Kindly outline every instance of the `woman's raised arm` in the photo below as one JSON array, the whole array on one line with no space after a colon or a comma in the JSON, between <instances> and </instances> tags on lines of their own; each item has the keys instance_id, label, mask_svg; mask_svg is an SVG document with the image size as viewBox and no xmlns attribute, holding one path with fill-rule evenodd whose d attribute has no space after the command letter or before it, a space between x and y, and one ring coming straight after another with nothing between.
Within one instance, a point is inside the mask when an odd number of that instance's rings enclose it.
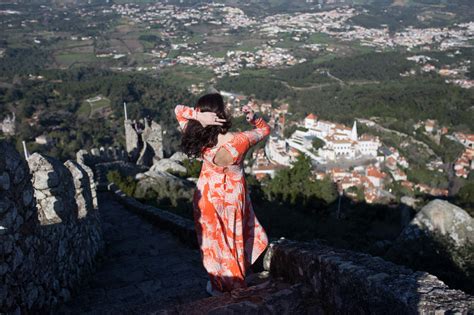
<instances>
[{"instance_id":1,"label":"woman's raised arm","mask_svg":"<svg viewBox=\"0 0 474 315\"><path fill-rule=\"evenodd\" d=\"M252 130L246 131L242 134L246 135L249 140L250 146L252 146L261 141L270 134L271 129L267 122L266 122L263 118L259 117L249 122L256 127Z\"/></svg>"},{"instance_id":2,"label":"woman's raised arm","mask_svg":"<svg viewBox=\"0 0 474 315\"><path fill-rule=\"evenodd\" d=\"M189 119L197 119L197 112L194 108L183 105L180 104L175 107L175 114L179 124L181 128L181 130L184 130L186 126Z\"/></svg>"}]
</instances>

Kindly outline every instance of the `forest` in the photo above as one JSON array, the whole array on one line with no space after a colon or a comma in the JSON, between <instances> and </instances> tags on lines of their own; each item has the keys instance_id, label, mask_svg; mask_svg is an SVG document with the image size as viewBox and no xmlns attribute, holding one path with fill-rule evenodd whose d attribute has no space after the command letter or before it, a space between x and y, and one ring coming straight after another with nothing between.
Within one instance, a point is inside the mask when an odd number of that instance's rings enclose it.
<instances>
[{"instance_id":1,"label":"forest","mask_svg":"<svg viewBox=\"0 0 474 315\"><path fill-rule=\"evenodd\" d=\"M413 120L436 119L445 126L467 131L474 130L474 111L470 108L474 102L474 91L447 84L441 77L430 75L411 77L401 77L400 73L405 72L415 65L399 53L374 53L353 57L339 58L320 64L305 63L286 69L275 71L265 78L248 74L237 77L228 77L220 80L217 87L222 90L238 92L264 100L283 100L289 103L295 118L303 118L308 112L315 112L326 119L344 122L352 122L354 118L369 118L374 116L395 118L400 121ZM320 71L328 71L343 82L337 82L329 77L323 78ZM292 88L289 84L296 86L310 86L307 88Z\"/></svg>"},{"instance_id":2,"label":"forest","mask_svg":"<svg viewBox=\"0 0 474 315\"><path fill-rule=\"evenodd\" d=\"M195 98L184 89L174 86L167 85L160 80L146 75L114 73L110 71L90 68L78 68L71 70L48 70L39 72L44 76L44 80L36 81L25 81L20 85L10 87L0 88L0 100L10 106L14 106L20 123L18 129L17 146L22 139L28 142L30 150L42 152L55 156L63 160L70 158L81 148L89 149L93 147L124 145L123 114L123 101L128 103L129 118L134 119L149 117L160 123L168 132L164 140L165 151L169 154L177 149L177 134L175 118L172 114L175 105L179 103L191 103ZM82 116L79 110L84 100L99 95L110 99L110 112L103 115L95 115L91 117ZM33 142L35 137L46 132L52 139L53 145L39 146ZM0 114L5 115L12 108L2 107ZM28 123L36 120L37 124L31 125Z\"/></svg>"}]
</instances>

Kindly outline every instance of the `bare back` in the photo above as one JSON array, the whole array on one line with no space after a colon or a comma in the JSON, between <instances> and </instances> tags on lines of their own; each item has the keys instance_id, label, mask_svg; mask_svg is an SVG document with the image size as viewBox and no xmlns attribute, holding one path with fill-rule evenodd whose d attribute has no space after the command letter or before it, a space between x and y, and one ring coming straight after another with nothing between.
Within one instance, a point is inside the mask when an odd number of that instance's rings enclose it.
<instances>
[{"instance_id":1,"label":"bare back","mask_svg":"<svg viewBox=\"0 0 474 315\"><path fill-rule=\"evenodd\" d=\"M219 147L219 148L213 160L214 163L219 166L227 166L233 163L233 159L231 155L227 150L222 147L224 144L229 142L234 138L234 134L229 132L223 135L221 134L218 135L218 142L215 147Z\"/></svg>"}]
</instances>

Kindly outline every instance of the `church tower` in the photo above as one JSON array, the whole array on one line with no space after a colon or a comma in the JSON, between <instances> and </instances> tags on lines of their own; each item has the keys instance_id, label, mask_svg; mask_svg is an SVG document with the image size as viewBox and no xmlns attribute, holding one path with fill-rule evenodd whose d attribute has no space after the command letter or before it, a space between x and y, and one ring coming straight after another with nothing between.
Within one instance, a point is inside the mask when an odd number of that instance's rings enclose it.
<instances>
[{"instance_id":1,"label":"church tower","mask_svg":"<svg viewBox=\"0 0 474 315\"><path fill-rule=\"evenodd\" d=\"M351 133L351 140L356 141L358 140L357 128L357 124L355 120L354 122Z\"/></svg>"}]
</instances>

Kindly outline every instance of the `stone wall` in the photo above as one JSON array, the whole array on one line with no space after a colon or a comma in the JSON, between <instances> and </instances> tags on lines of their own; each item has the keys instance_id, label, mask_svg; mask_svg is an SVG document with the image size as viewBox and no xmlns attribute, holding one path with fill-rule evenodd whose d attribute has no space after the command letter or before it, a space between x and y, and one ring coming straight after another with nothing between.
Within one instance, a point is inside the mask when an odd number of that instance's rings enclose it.
<instances>
[{"instance_id":1,"label":"stone wall","mask_svg":"<svg viewBox=\"0 0 474 315\"><path fill-rule=\"evenodd\" d=\"M163 158L163 134L161 125L153 121L146 119L142 119L138 121L127 120L124 122L126 143L126 149L130 161L137 164L148 166L152 166L155 160L159 160Z\"/></svg>"},{"instance_id":2,"label":"stone wall","mask_svg":"<svg viewBox=\"0 0 474 315\"><path fill-rule=\"evenodd\" d=\"M99 163L115 161L128 161L128 156L126 151L122 149L113 147L106 148L102 147L100 148L94 148L89 151L85 150L81 150L76 153L76 159L78 163L87 165L91 166Z\"/></svg>"},{"instance_id":3,"label":"stone wall","mask_svg":"<svg viewBox=\"0 0 474 315\"><path fill-rule=\"evenodd\" d=\"M8 313L34 313L50 309L56 304L69 298L72 291L83 275L93 272L95 258L102 246L102 234L96 200L94 200L95 190L91 185L91 179L88 173L80 163L68 161L64 165L57 160L34 153L26 162L12 146L0 141L0 217L0 311Z\"/></svg>"},{"instance_id":4,"label":"stone wall","mask_svg":"<svg viewBox=\"0 0 474 315\"><path fill-rule=\"evenodd\" d=\"M309 243L295 242L283 239L272 244L265 254L264 266L274 277L282 277L291 283L302 283L310 285L315 298L320 301L322 310L328 314L471 314L474 310L474 297L466 294L461 291L451 289L436 277L425 272L417 272L402 266L365 254L344 250L322 245L316 242Z\"/></svg>"}]
</instances>

